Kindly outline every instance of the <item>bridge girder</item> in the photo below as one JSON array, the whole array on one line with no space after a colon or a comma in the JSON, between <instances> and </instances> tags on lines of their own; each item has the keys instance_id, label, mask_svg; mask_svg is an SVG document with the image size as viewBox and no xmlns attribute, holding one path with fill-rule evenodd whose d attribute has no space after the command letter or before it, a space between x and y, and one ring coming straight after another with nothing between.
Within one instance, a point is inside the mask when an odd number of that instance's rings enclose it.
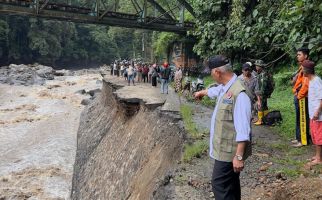
<instances>
[{"instance_id":1,"label":"bridge girder","mask_svg":"<svg viewBox=\"0 0 322 200\"><path fill-rule=\"evenodd\" d=\"M176 0L183 5L194 17L196 16L194 11L193 10L193 9L189 3L185 0Z\"/></svg>"},{"instance_id":2,"label":"bridge girder","mask_svg":"<svg viewBox=\"0 0 322 200\"><path fill-rule=\"evenodd\" d=\"M154 0L144 0L144 4L141 8L136 0L132 0L132 3L137 5L144 15L120 13L112 11L100 0L94 0L95 6L94 10L91 8L70 5L70 0L68 0L68 4L58 4L48 0L0 0L0 14L22 15L67 21L72 21L82 23L100 24L114 26L118 26L130 28L137 28L180 33L184 34L193 27L193 23L187 22L183 23L182 18L180 21L176 20L160 5ZM158 17L154 17L146 16L147 8L147 2L154 6L162 15Z\"/></svg>"},{"instance_id":3,"label":"bridge girder","mask_svg":"<svg viewBox=\"0 0 322 200\"><path fill-rule=\"evenodd\" d=\"M159 12L161 13L165 13L164 16L169 19L174 20L172 16L169 14L167 12L163 7L154 0L147 0L150 4L154 5Z\"/></svg>"}]
</instances>

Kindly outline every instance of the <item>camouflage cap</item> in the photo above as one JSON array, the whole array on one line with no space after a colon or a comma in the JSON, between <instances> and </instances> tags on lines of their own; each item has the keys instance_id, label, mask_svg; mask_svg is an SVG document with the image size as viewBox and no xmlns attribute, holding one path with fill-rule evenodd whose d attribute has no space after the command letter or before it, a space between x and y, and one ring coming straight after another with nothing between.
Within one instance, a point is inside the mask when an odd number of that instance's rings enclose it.
<instances>
[{"instance_id":1,"label":"camouflage cap","mask_svg":"<svg viewBox=\"0 0 322 200\"><path fill-rule=\"evenodd\" d=\"M256 60L254 64L256 66L264 67L268 65L266 64L265 64L263 60Z\"/></svg>"}]
</instances>

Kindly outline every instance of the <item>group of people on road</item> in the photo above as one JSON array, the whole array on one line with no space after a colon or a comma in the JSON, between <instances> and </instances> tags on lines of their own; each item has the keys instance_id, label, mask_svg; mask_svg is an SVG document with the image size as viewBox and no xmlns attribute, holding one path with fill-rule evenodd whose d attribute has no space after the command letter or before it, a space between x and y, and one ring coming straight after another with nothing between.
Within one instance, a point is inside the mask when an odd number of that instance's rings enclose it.
<instances>
[{"instance_id":1,"label":"group of people on road","mask_svg":"<svg viewBox=\"0 0 322 200\"><path fill-rule=\"evenodd\" d=\"M124 77L130 87L131 83L135 86L135 82L142 83L150 83L153 87L157 87L157 83L160 82L160 94L168 94L168 86L171 79L171 75L172 71L167 62L160 66L155 63L154 64L144 63L140 61L132 60L128 61L129 60L116 61L110 65L111 76L112 75L120 77Z\"/></svg>"},{"instance_id":2,"label":"group of people on road","mask_svg":"<svg viewBox=\"0 0 322 200\"><path fill-rule=\"evenodd\" d=\"M242 65L242 74L237 77L232 68L230 61L225 56L219 55L208 58L208 66L212 77L219 85L194 93L195 100L199 100L205 96L212 98L216 98L217 102L215 106L211 120L209 153L210 157L215 160L212 177L212 188L216 200L232 200L241 199L240 181L239 176L244 167L244 162L251 153L252 138L251 134L252 108L255 107L258 115L255 125L259 125L263 124L263 118L268 112L267 100L273 92L275 84L272 76L268 70L268 65L261 60L256 60L254 64L247 62ZM295 148L308 144L311 139L316 148L315 156L310 159L309 165L322 164L322 79L315 74L315 63L309 59L309 49L302 48L297 50L297 60L299 64L299 68L292 81L293 85L294 101L296 112L296 139L293 143Z\"/></svg>"}]
</instances>

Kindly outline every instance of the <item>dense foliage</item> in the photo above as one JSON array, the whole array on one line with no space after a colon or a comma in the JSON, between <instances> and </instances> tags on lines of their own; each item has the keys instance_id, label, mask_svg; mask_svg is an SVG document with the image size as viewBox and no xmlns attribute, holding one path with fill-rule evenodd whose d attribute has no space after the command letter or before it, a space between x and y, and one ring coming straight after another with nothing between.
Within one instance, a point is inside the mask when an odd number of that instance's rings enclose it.
<instances>
[{"instance_id":1,"label":"dense foliage","mask_svg":"<svg viewBox=\"0 0 322 200\"><path fill-rule=\"evenodd\" d=\"M322 52L322 29L321 25L322 19L322 2L318 0L222 0L194 0L194 7L197 14L196 23L196 30L192 33L199 39L194 49L198 54L204 57L216 53L222 53L231 57L236 61L243 62L250 59L262 58L268 62L274 63L282 61L287 63L294 58L296 49L303 46L307 47L311 50L313 59L317 61Z\"/></svg>"},{"instance_id":2,"label":"dense foliage","mask_svg":"<svg viewBox=\"0 0 322 200\"><path fill-rule=\"evenodd\" d=\"M289 65L290 61L294 61L295 49L305 46L311 49L313 60L318 60L322 52L322 5L321 0L195 0L189 0L197 16L195 19L187 11L184 16L190 21L196 21L196 29L189 34L196 38L195 52L202 57L220 53L226 54L238 63L260 58L272 64L280 64ZM19 63L39 62L53 64L85 64L108 63L117 58L144 57L150 60L165 60L172 42L183 41L185 37L170 33L162 33L113 27L79 24L22 17L8 16L0 16L0 52L1 64L14 62ZM163 7L169 10L170 14L178 17L177 1L157 0ZM125 0L119 0L117 7L118 11L132 13L136 12L132 5ZM73 4L80 5L91 4L89 0L71 0ZM106 1L111 9L115 9L114 1ZM149 6L149 13L154 13L153 7ZM145 47L142 47L143 39ZM56 0L62 3L63 0Z\"/></svg>"},{"instance_id":3,"label":"dense foliage","mask_svg":"<svg viewBox=\"0 0 322 200\"><path fill-rule=\"evenodd\" d=\"M142 36L145 35L145 47L152 46L152 32L144 30L136 30L116 27L82 24L78 24L71 22L48 20L18 16L7 16L2 15L0 19L0 64L17 63L30 63L37 62L57 66L83 66L96 65L102 63L109 63L116 59L134 57L143 57L145 56L150 58L151 54L151 48L145 48L145 52L142 52ZM120 12L133 12L133 8L127 1L123 0L117 5ZM94 2L85 0L72 0L73 5L84 6L89 6ZM65 3L66 1L61 0L56 2ZM112 4L112 1L105 1Z\"/></svg>"},{"instance_id":4,"label":"dense foliage","mask_svg":"<svg viewBox=\"0 0 322 200\"><path fill-rule=\"evenodd\" d=\"M94 25L77 24L70 22L62 22L23 17L10 16L0 17L0 52L1 64L12 63L26 63L37 62L54 65L76 65L80 64L88 65L102 63L109 63L115 59L132 57L134 55L142 58L142 45L141 43L143 31L149 37L153 34L149 31L135 30L123 28Z\"/></svg>"}]
</instances>

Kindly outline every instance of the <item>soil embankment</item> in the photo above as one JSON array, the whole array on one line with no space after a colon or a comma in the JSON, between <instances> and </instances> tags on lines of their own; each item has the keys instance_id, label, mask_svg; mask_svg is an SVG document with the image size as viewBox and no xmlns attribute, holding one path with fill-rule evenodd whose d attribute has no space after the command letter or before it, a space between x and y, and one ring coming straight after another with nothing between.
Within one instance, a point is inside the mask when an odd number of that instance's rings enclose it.
<instances>
[{"instance_id":1,"label":"soil embankment","mask_svg":"<svg viewBox=\"0 0 322 200\"><path fill-rule=\"evenodd\" d=\"M182 147L184 139L184 133L180 125L179 108L179 98L170 91L170 94L161 96L158 89L153 88L149 85L127 86L124 85L125 81L119 78L108 77L103 82L102 93L83 111L80 123L78 134L77 150L74 170L72 194L72 199L152 199L158 188L169 180L169 175L179 159L181 158Z\"/></svg>"}]
</instances>

